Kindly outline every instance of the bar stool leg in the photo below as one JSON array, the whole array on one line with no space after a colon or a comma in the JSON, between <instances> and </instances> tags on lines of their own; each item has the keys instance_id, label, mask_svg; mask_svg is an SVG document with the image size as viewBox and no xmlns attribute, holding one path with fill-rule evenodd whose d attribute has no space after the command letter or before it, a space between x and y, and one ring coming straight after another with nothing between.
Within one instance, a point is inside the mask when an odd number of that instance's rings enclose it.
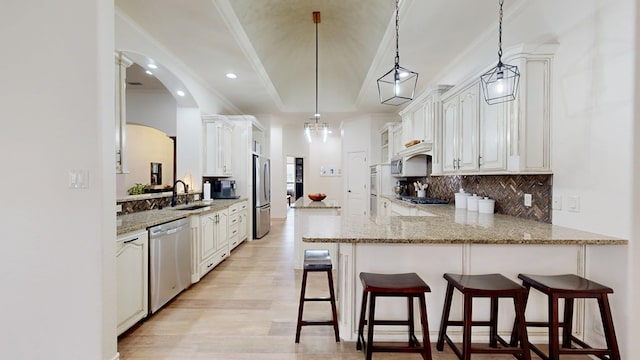
<instances>
[{"instance_id":1,"label":"bar stool leg","mask_svg":"<svg viewBox=\"0 0 640 360\"><path fill-rule=\"evenodd\" d=\"M357 350L362 350L364 343L363 329L364 329L366 309L367 305L368 292L367 291L363 291L360 316L358 328L358 335L356 347Z\"/></svg>"},{"instance_id":2,"label":"bar stool leg","mask_svg":"<svg viewBox=\"0 0 640 360\"><path fill-rule=\"evenodd\" d=\"M330 297L330 301L332 310L332 314L334 333L336 342L340 341L338 325L337 312L335 300L335 295L333 283L332 271L328 269L327 273L328 277L328 282Z\"/></svg>"},{"instance_id":3,"label":"bar stool leg","mask_svg":"<svg viewBox=\"0 0 640 360\"><path fill-rule=\"evenodd\" d=\"M573 309L574 302L574 298L564 298L564 315L563 324L562 347L565 348L571 348L572 340Z\"/></svg>"},{"instance_id":4,"label":"bar stool leg","mask_svg":"<svg viewBox=\"0 0 640 360\"><path fill-rule=\"evenodd\" d=\"M300 297L299 304L297 324L296 332L295 343L299 343L302 324L302 320L303 312L306 287L307 277L308 273L306 269L303 272L303 276L302 280Z\"/></svg>"},{"instance_id":5,"label":"bar stool leg","mask_svg":"<svg viewBox=\"0 0 640 360\"><path fill-rule=\"evenodd\" d=\"M471 352L470 352L472 341L471 342L472 322L472 304L473 298L470 296L465 294L464 297L463 333L462 354L462 360L471 360Z\"/></svg>"},{"instance_id":6,"label":"bar stool leg","mask_svg":"<svg viewBox=\"0 0 640 360\"><path fill-rule=\"evenodd\" d=\"M490 301L490 333L489 346L493 348L497 348L497 325L498 303L498 297L492 297Z\"/></svg>"},{"instance_id":7,"label":"bar stool leg","mask_svg":"<svg viewBox=\"0 0 640 360\"><path fill-rule=\"evenodd\" d=\"M415 336L414 313L414 310L413 297L408 295L407 299L408 305L407 303L408 315L408 342L409 346L419 346L419 344L416 339Z\"/></svg>"},{"instance_id":8,"label":"bar stool leg","mask_svg":"<svg viewBox=\"0 0 640 360\"><path fill-rule=\"evenodd\" d=\"M619 360L621 359L616 336L613 323L610 307L607 294L602 294L598 299L599 306L604 330L606 343L608 348L611 349L611 360Z\"/></svg>"},{"instance_id":9,"label":"bar stool leg","mask_svg":"<svg viewBox=\"0 0 640 360\"><path fill-rule=\"evenodd\" d=\"M430 348L429 330L427 317L426 306L426 299L424 293L419 296L420 306L421 320L423 336L423 341L424 349L423 356L424 360L428 360L432 359L431 346Z\"/></svg>"},{"instance_id":10,"label":"bar stool leg","mask_svg":"<svg viewBox=\"0 0 640 360\"><path fill-rule=\"evenodd\" d=\"M531 350L529 345L527 329L525 315L525 309L528 293L523 294L525 295L518 295L514 298L515 312L515 326L517 326L519 337L515 341L520 341L520 347L523 351L522 360L531 360Z\"/></svg>"},{"instance_id":11,"label":"bar stool leg","mask_svg":"<svg viewBox=\"0 0 640 360\"><path fill-rule=\"evenodd\" d=\"M549 342L549 355L548 353L549 360L559 360L559 331L558 308L558 298L556 294L551 294L548 296L548 300Z\"/></svg>"},{"instance_id":12,"label":"bar stool leg","mask_svg":"<svg viewBox=\"0 0 640 360\"><path fill-rule=\"evenodd\" d=\"M441 321L439 334L437 342L436 347L438 351L443 351L445 338L446 333L449 319L452 300L453 293L454 289L452 285L448 282L447 286L444 305L443 310Z\"/></svg>"},{"instance_id":13,"label":"bar stool leg","mask_svg":"<svg viewBox=\"0 0 640 360\"><path fill-rule=\"evenodd\" d=\"M374 323L375 313L375 309L376 297L375 293L372 293L369 300L369 309L368 330L366 348L366 360L372 360L373 344Z\"/></svg>"}]
</instances>

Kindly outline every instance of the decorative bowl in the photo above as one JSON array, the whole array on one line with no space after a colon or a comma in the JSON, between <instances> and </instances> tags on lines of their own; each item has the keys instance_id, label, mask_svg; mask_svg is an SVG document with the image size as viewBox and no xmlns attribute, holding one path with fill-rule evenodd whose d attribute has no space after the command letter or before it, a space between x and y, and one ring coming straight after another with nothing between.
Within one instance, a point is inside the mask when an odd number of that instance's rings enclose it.
<instances>
[{"instance_id":1,"label":"decorative bowl","mask_svg":"<svg viewBox=\"0 0 640 360\"><path fill-rule=\"evenodd\" d=\"M320 193L309 193L308 196L310 200L315 201L321 201L325 199L326 198L326 194Z\"/></svg>"}]
</instances>

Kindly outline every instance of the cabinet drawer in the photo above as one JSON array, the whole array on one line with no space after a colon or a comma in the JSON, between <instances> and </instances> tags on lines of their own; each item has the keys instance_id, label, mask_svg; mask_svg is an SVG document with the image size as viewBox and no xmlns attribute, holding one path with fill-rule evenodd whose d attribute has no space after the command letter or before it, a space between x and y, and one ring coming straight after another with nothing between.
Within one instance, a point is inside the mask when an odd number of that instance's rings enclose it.
<instances>
[{"instance_id":1,"label":"cabinet drawer","mask_svg":"<svg viewBox=\"0 0 640 360\"><path fill-rule=\"evenodd\" d=\"M236 214L231 216L230 215L229 224L230 227L238 224L240 220L240 214Z\"/></svg>"}]
</instances>

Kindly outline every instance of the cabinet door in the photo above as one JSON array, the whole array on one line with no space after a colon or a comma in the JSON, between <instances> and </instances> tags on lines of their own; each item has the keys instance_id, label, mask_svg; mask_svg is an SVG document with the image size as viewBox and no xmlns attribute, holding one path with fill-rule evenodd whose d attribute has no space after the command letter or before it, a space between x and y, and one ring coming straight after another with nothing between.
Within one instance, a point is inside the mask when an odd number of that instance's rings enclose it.
<instances>
[{"instance_id":1,"label":"cabinet door","mask_svg":"<svg viewBox=\"0 0 640 360\"><path fill-rule=\"evenodd\" d=\"M422 108L421 115L423 119L424 129L423 135L424 137L424 141L428 143L433 143L435 139L434 137L435 127L435 122L434 103L433 99L429 98L427 100Z\"/></svg>"},{"instance_id":2,"label":"cabinet door","mask_svg":"<svg viewBox=\"0 0 640 360\"><path fill-rule=\"evenodd\" d=\"M459 102L459 128L458 135L459 139L458 146L458 170L463 171L474 171L478 170L478 144L477 140L478 132L479 108L479 84L475 83L460 93Z\"/></svg>"},{"instance_id":3,"label":"cabinet door","mask_svg":"<svg viewBox=\"0 0 640 360\"><path fill-rule=\"evenodd\" d=\"M442 127L442 172L456 172L456 126L458 114L458 98L454 97L443 102Z\"/></svg>"},{"instance_id":4,"label":"cabinet door","mask_svg":"<svg viewBox=\"0 0 640 360\"><path fill-rule=\"evenodd\" d=\"M222 166L222 171L224 175L232 176L232 152L231 150L232 146L232 142L233 130L231 126L224 124L221 129L222 136L221 141L221 146L219 150L221 154Z\"/></svg>"},{"instance_id":5,"label":"cabinet door","mask_svg":"<svg viewBox=\"0 0 640 360\"><path fill-rule=\"evenodd\" d=\"M227 210L224 210L217 212L217 217L215 245L215 251L219 251L228 248L228 231L229 219Z\"/></svg>"},{"instance_id":6,"label":"cabinet door","mask_svg":"<svg viewBox=\"0 0 640 360\"><path fill-rule=\"evenodd\" d=\"M216 249L215 239L216 235L217 227L217 213L209 213L201 216L201 221L200 258L200 262L206 259L215 253Z\"/></svg>"},{"instance_id":7,"label":"cabinet door","mask_svg":"<svg viewBox=\"0 0 640 360\"><path fill-rule=\"evenodd\" d=\"M248 238L248 214L246 210L240 212L239 219L239 240L240 242Z\"/></svg>"},{"instance_id":8,"label":"cabinet door","mask_svg":"<svg viewBox=\"0 0 640 360\"><path fill-rule=\"evenodd\" d=\"M120 238L116 246L117 296L117 334L121 334L147 315L148 309L148 242L147 231Z\"/></svg>"},{"instance_id":9,"label":"cabinet door","mask_svg":"<svg viewBox=\"0 0 640 360\"><path fill-rule=\"evenodd\" d=\"M506 170L506 119L508 103L501 103L493 105L489 105L484 101L480 101L480 108L481 110L479 131L480 151L479 156L481 172L500 171Z\"/></svg>"},{"instance_id":10,"label":"cabinet door","mask_svg":"<svg viewBox=\"0 0 640 360\"><path fill-rule=\"evenodd\" d=\"M397 124L399 125L395 125L392 129L392 136L393 154L394 156L398 154L401 149L403 148L402 135L402 129L403 129L401 124Z\"/></svg>"}]
</instances>

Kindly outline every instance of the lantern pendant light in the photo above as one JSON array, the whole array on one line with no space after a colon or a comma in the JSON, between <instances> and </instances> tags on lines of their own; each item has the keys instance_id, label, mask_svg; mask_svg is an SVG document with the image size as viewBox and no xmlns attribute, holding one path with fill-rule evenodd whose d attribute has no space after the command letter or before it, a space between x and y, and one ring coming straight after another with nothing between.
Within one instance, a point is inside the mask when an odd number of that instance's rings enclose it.
<instances>
[{"instance_id":1,"label":"lantern pendant light","mask_svg":"<svg viewBox=\"0 0 640 360\"><path fill-rule=\"evenodd\" d=\"M396 48L395 65L391 70L377 80L380 102L389 105L401 105L413 99L418 77L418 73L412 71L402 67L399 64L399 0L396 0L396 16L395 21L396 43Z\"/></svg>"},{"instance_id":2,"label":"lantern pendant light","mask_svg":"<svg viewBox=\"0 0 640 360\"><path fill-rule=\"evenodd\" d=\"M499 44L498 56L499 58L497 66L493 68L481 76L481 83L485 100L489 105L515 100L519 81L520 74L517 66L510 65L502 63L502 29L503 7L504 0L500 0L499 21Z\"/></svg>"},{"instance_id":3,"label":"lantern pendant light","mask_svg":"<svg viewBox=\"0 0 640 360\"><path fill-rule=\"evenodd\" d=\"M319 123L320 115L318 108L318 25L320 22L320 12L316 11L312 13L316 30L315 57L315 112L313 116L310 120L316 120L313 122L308 122L304 124L304 133L308 142L311 143L314 136L320 136L323 142L326 142L329 131L329 125L326 123Z\"/></svg>"}]
</instances>

